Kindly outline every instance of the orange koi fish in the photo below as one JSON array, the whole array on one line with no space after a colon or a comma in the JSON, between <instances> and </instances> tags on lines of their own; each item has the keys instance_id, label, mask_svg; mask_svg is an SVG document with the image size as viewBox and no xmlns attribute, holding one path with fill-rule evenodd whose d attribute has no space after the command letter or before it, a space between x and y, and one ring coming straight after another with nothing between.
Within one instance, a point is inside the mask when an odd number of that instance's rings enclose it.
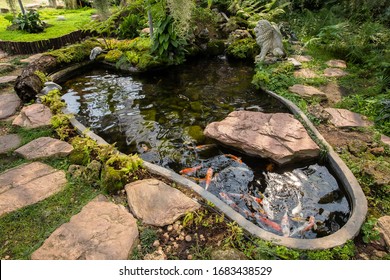
<instances>
[{"instance_id":1,"label":"orange koi fish","mask_svg":"<svg viewBox=\"0 0 390 280\"><path fill-rule=\"evenodd\" d=\"M268 163L270 164L267 164L265 168L267 172L272 172L274 170L275 166L273 163Z\"/></svg>"},{"instance_id":2,"label":"orange koi fish","mask_svg":"<svg viewBox=\"0 0 390 280\"><path fill-rule=\"evenodd\" d=\"M228 194L224 192L220 192L219 194L225 203L235 210L239 210L239 208L236 203L232 200Z\"/></svg>"},{"instance_id":3,"label":"orange koi fish","mask_svg":"<svg viewBox=\"0 0 390 280\"><path fill-rule=\"evenodd\" d=\"M206 183L205 188L207 190L211 182L213 174L213 170L212 168L208 168L205 179L206 179Z\"/></svg>"},{"instance_id":4,"label":"orange koi fish","mask_svg":"<svg viewBox=\"0 0 390 280\"><path fill-rule=\"evenodd\" d=\"M180 174L190 174L194 173L201 168L203 167L200 165L198 166L193 167L182 169L184 170L179 171Z\"/></svg>"},{"instance_id":5,"label":"orange koi fish","mask_svg":"<svg viewBox=\"0 0 390 280\"><path fill-rule=\"evenodd\" d=\"M273 221L269 219L258 214L255 214L255 217L258 223L263 224L279 232L282 232L282 229L280 225Z\"/></svg>"},{"instance_id":6,"label":"orange koi fish","mask_svg":"<svg viewBox=\"0 0 390 280\"><path fill-rule=\"evenodd\" d=\"M238 157L234 155L230 154L224 154L224 156L228 157L235 161L236 161L241 164L243 163L241 159L241 158Z\"/></svg>"},{"instance_id":7,"label":"orange koi fish","mask_svg":"<svg viewBox=\"0 0 390 280\"><path fill-rule=\"evenodd\" d=\"M215 148L216 146L216 144L207 144L203 145L199 145L195 147L195 150L198 151L203 151L208 149Z\"/></svg>"},{"instance_id":8,"label":"orange koi fish","mask_svg":"<svg viewBox=\"0 0 390 280\"><path fill-rule=\"evenodd\" d=\"M303 229L303 231L308 231L314 227L315 229L315 220L314 216L310 216L309 219L308 223L306 225Z\"/></svg>"},{"instance_id":9,"label":"orange koi fish","mask_svg":"<svg viewBox=\"0 0 390 280\"><path fill-rule=\"evenodd\" d=\"M288 215L287 211L286 209L284 216L283 216L281 221L281 225L283 236L287 237L288 236L290 235L290 227Z\"/></svg>"}]
</instances>

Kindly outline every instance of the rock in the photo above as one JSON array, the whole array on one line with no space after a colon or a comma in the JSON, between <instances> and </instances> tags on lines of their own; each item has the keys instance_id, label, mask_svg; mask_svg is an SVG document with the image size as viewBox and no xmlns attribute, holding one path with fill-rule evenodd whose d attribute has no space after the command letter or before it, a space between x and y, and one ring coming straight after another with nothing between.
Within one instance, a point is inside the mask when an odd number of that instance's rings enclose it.
<instances>
[{"instance_id":1,"label":"rock","mask_svg":"<svg viewBox=\"0 0 390 280\"><path fill-rule=\"evenodd\" d=\"M51 119L52 115L49 108L45 106L42 104L32 104L22 109L20 114L16 117L12 124L18 126L29 128L36 128L46 126L50 126L51 124Z\"/></svg>"},{"instance_id":2,"label":"rock","mask_svg":"<svg viewBox=\"0 0 390 280\"><path fill-rule=\"evenodd\" d=\"M191 242L192 241L192 237L190 235L186 235L185 238L186 243L187 242Z\"/></svg>"},{"instance_id":3,"label":"rock","mask_svg":"<svg viewBox=\"0 0 390 280\"><path fill-rule=\"evenodd\" d=\"M313 58L311 56L305 55L307 56L303 55L292 55L291 57L302 63L303 62L310 62Z\"/></svg>"},{"instance_id":4,"label":"rock","mask_svg":"<svg viewBox=\"0 0 390 280\"><path fill-rule=\"evenodd\" d=\"M142 34L149 35L150 33L150 28L145 28L141 30L140 34Z\"/></svg>"},{"instance_id":5,"label":"rock","mask_svg":"<svg viewBox=\"0 0 390 280\"><path fill-rule=\"evenodd\" d=\"M291 63L294 67L296 69L300 69L302 65L301 62L300 62L294 58L291 57L286 60Z\"/></svg>"},{"instance_id":6,"label":"rock","mask_svg":"<svg viewBox=\"0 0 390 280\"><path fill-rule=\"evenodd\" d=\"M229 34L228 42L232 42L236 40L248 38L252 38L252 35L246 30L239 29L235 30Z\"/></svg>"},{"instance_id":7,"label":"rock","mask_svg":"<svg viewBox=\"0 0 390 280\"><path fill-rule=\"evenodd\" d=\"M303 85L299 84L297 84L290 87L289 86L289 91L290 91L299 95L303 97L304 98L318 98L322 100L327 100L327 98L326 94L314 87L310 86Z\"/></svg>"},{"instance_id":8,"label":"rock","mask_svg":"<svg viewBox=\"0 0 390 280\"><path fill-rule=\"evenodd\" d=\"M390 172L389 174L390 167L390 163L386 161L380 162L378 161L365 159L362 168L361 173L366 176L370 178L372 181L372 185L374 185L380 188L387 188L389 184L390 180ZM384 193L387 190L383 190Z\"/></svg>"},{"instance_id":9,"label":"rock","mask_svg":"<svg viewBox=\"0 0 390 280\"><path fill-rule=\"evenodd\" d=\"M18 77L16 76L1 76L0 79L0 86L2 86L12 84L16 81Z\"/></svg>"},{"instance_id":10,"label":"rock","mask_svg":"<svg viewBox=\"0 0 390 280\"><path fill-rule=\"evenodd\" d=\"M248 260L248 259L245 254L237 250L232 248L227 248L229 249L219 249L212 252L211 253L211 259L214 260Z\"/></svg>"},{"instance_id":11,"label":"rock","mask_svg":"<svg viewBox=\"0 0 390 280\"><path fill-rule=\"evenodd\" d=\"M41 6L40 4L27 4L26 6L25 4L25 9L30 10L36 10L42 7Z\"/></svg>"},{"instance_id":12,"label":"rock","mask_svg":"<svg viewBox=\"0 0 390 280\"><path fill-rule=\"evenodd\" d=\"M22 59L19 61L23 63L27 63L29 64L34 62L40 59L43 55L44 54L39 53L37 54L35 54L28 57L24 59Z\"/></svg>"},{"instance_id":13,"label":"rock","mask_svg":"<svg viewBox=\"0 0 390 280\"><path fill-rule=\"evenodd\" d=\"M131 211L137 218L142 220L146 224L157 226L162 226L169 225L176 221L179 218L189 212L199 209L200 205L188 197L178 190L169 186L161 181L154 179L150 179L146 180L141 180L125 185L129 206Z\"/></svg>"},{"instance_id":14,"label":"rock","mask_svg":"<svg viewBox=\"0 0 390 280\"><path fill-rule=\"evenodd\" d=\"M2 154L6 154L6 153L15 149L20 146L21 142L21 139L19 135L15 134L10 134L8 135L0 136L0 155Z\"/></svg>"},{"instance_id":15,"label":"rock","mask_svg":"<svg viewBox=\"0 0 390 280\"><path fill-rule=\"evenodd\" d=\"M305 68L303 69L301 69L294 71L294 77L299 78L315 78L319 77L315 72L309 69Z\"/></svg>"},{"instance_id":16,"label":"rock","mask_svg":"<svg viewBox=\"0 0 390 280\"><path fill-rule=\"evenodd\" d=\"M56 17L58 18L55 20L60 21L66 21L66 20L65 16L61 15Z\"/></svg>"},{"instance_id":17,"label":"rock","mask_svg":"<svg viewBox=\"0 0 390 280\"><path fill-rule=\"evenodd\" d=\"M6 93L0 95L0 119L4 119L9 117L15 114L17 110L20 106L21 105L21 101L19 97L14 93Z\"/></svg>"},{"instance_id":18,"label":"rock","mask_svg":"<svg viewBox=\"0 0 390 280\"><path fill-rule=\"evenodd\" d=\"M367 127L372 125L372 122L370 122L364 119L362 115L352 112L348 110L344 109L327 108L324 110L330 114L330 122L337 127L341 128L354 127Z\"/></svg>"},{"instance_id":19,"label":"rock","mask_svg":"<svg viewBox=\"0 0 390 280\"><path fill-rule=\"evenodd\" d=\"M264 61L266 56L270 52L275 57L285 57L285 53L282 40L282 35L279 29L275 24L271 24L268 20L259 20L254 30L256 37L256 42L261 47L261 51L258 57L257 61Z\"/></svg>"},{"instance_id":20,"label":"rock","mask_svg":"<svg viewBox=\"0 0 390 280\"><path fill-rule=\"evenodd\" d=\"M7 8L2 8L4 7L0 8L0 13L4 13L5 14L10 12L11 11Z\"/></svg>"},{"instance_id":21,"label":"rock","mask_svg":"<svg viewBox=\"0 0 390 280\"><path fill-rule=\"evenodd\" d=\"M165 253L161 250L157 250L157 251L152 252L154 253L147 254L144 256L144 260L167 260L167 257Z\"/></svg>"},{"instance_id":22,"label":"rock","mask_svg":"<svg viewBox=\"0 0 390 280\"><path fill-rule=\"evenodd\" d=\"M15 66L9 63L0 63L0 73L3 73L13 71L15 68Z\"/></svg>"},{"instance_id":23,"label":"rock","mask_svg":"<svg viewBox=\"0 0 390 280\"><path fill-rule=\"evenodd\" d=\"M377 225L379 229L382 238L383 238L388 249L390 249L390 216L383 216L378 219L378 221Z\"/></svg>"},{"instance_id":24,"label":"rock","mask_svg":"<svg viewBox=\"0 0 390 280\"><path fill-rule=\"evenodd\" d=\"M350 153L358 157L360 157L362 153L364 153L367 149L368 147L366 143L360 140L356 139L352 139L351 142L348 143L348 149Z\"/></svg>"},{"instance_id":25,"label":"rock","mask_svg":"<svg viewBox=\"0 0 390 280\"><path fill-rule=\"evenodd\" d=\"M370 151L370 153L376 156L382 156L385 152L385 151L384 147L374 147L376 148L371 148Z\"/></svg>"},{"instance_id":26,"label":"rock","mask_svg":"<svg viewBox=\"0 0 390 280\"><path fill-rule=\"evenodd\" d=\"M106 201L93 200L83 207L80 213L72 217L70 222L64 224L53 232L40 248L32 254L31 259L37 260L127 260L138 237L138 231L136 221L132 215L122 206Z\"/></svg>"},{"instance_id":27,"label":"rock","mask_svg":"<svg viewBox=\"0 0 390 280\"><path fill-rule=\"evenodd\" d=\"M52 157L65 157L70 154L73 150L73 146L63 141L56 139L48 137L41 137L36 139L21 147L16 150L15 149L15 153L21 156L26 159L31 160L42 159Z\"/></svg>"},{"instance_id":28,"label":"rock","mask_svg":"<svg viewBox=\"0 0 390 280\"><path fill-rule=\"evenodd\" d=\"M348 73L338 68L326 68L324 71L324 76L329 77L341 77L347 75Z\"/></svg>"},{"instance_id":29,"label":"rock","mask_svg":"<svg viewBox=\"0 0 390 280\"><path fill-rule=\"evenodd\" d=\"M97 56L103 52L103 49L102 48L97 46L98 47L95 47L91 50L89 58L91 61L96 59Z\"/></svg>"},{"instance_id":30,"label":"rock","mask_svg":"<svg viewBox=\"0 0 390 280\"><path fill-rule=\"evenodd\" d=\"M390 137L389 137L385 135L381 135L381 142L383 142L385 144L390 146Z\"/></svg>"},{"instance_id":31,"label":"rock","mask_svg":"<svg viewBox=\"0 0 390 280\"><path fill-rule=\"evenodd\" d=\"M187 126L189 127L185 127L184 132L186 134L192 138L198 143L200 143L204 141L205 137L203 133L203 129L199 126Z\"/></svg>"},{"instance_id":32,"label":"rock","mask_svg":"<svg viewBox=\"0 0 390 280\"><path fill-rule=\"evenodd\" d=\"M330 66L328 67L337 68L347 68L346 62L343 60L330 60L326 62L326 65Z\"/></svg>"},{"instance_id":33,"label":"rock","mask_svg":"<svg viewBox=\"0 0 390 280\"><path fill-rule=\"evenodd\" d=\"M38 95L40 96L41 95L45 95L49 93L50 91L55 90L62 90L62 87L59 85L53 82L45 82L44 85L44 87Z\"/></svg>"},{"instance_id":34,"label":"rock","mask_svg":"<svg viewBox=\"0 0 390 280\"><path fill-rule=\"evenodd\" d=\"M335 82L330 82L325 85L320 86L320 90L325 93L328 99L328 102L331 104L335 104L342 100L342 98L347 92L346 90Z\"/></svg>"},{"instance_id":35,"label":"rock","mask_svg":"<svg viewBox=\"0 0 390 280\"><path fill-rule=\"evenodd\" d=\"M320 149L310 137L301 123L290 114L284 113L266 114L261 112L241 111L234 111L228 115L228 117L220 122L214 122L208 125L205 130L205 135L217 140L223 144L238 149L247 154L269 159L281 165L289 163L318 157Z\"/></svg>"},{"instance_id":36,"label":"rock","mask_svg":"<svg viewBox=\"0 0 390 280\"><path fill-rule=\"evenodd\" d=\"M45 164L37 162L26 164L17 167L0 174L0 216L18 209L38 202L60 191L66 183L65 172L57 170Z\"/></svg>"}]
</instances>

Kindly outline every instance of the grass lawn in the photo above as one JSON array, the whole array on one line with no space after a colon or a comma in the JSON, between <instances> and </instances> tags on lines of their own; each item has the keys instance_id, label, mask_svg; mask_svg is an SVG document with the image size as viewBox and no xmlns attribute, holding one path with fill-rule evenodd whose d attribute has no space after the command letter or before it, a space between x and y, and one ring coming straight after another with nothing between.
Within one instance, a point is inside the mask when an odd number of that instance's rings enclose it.
<instances>
[{"instance_id":1,"label":"grass lawn","mask_svg":"<svg viewBox=\"0 0 390 280\"><path fill-rule=\"evenodd\" d=\"M10 24L10 22L4 18L4 14L0 15L0 40L11 41L35 41L53 38L62 36L71 32L79 29L86 24L91 20L91 15L96 11L93 9L82 9L74 10L58 9L47 8L38 11L40 15L41 20L47 23L53 25L44 30L44 32L36 34L30 34L19 30L13 31L9 31L6 29ZM61 15L67 19L64 21L57 21L57 17Z\"/></svg>"}]
</instances>

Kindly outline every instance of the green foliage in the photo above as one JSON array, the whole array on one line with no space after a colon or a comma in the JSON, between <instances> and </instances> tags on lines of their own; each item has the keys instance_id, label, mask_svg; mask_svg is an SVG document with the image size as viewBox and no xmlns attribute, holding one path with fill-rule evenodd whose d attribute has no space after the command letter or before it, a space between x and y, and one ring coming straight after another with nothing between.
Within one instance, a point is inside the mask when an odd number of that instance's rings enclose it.
<instances>
[{"instance_id":1,"label":"green foliage","mask_svg":"<svg viewBox=\"0 0 390 280\"><path fill-rule=\"evenodd\" d=\"M123 53L122 51L115 49L114 50L110 50L105 57L105 60L109 62L115 63L119 60Z\"/></svg>"},{"instance_id":2,"label":"green foliage","mask_svg":"<svg viewBox=\"0 0 390 280\"><path fill-rule=\"evenodd\" d=\"M181 64L184 60L184 45L186 44L185 40L177 36L173 26L173 17L169 15L160 21L155 25L153 43L151 51L152 53L156 54L168 64Z\"/></svg>"},{"instance_id":3,"label":"green foliage","mask_svg":"<svg viewBox=\"0 0 390 280\"><path fill-rule=\"evenodd\" d=\"M231 223L227 223L228 230L227 231L227 236L224 241L226 247L227 246L232 247L234 248L242 246L244 239L243 229L235 222L229 222Z\"/></svg>"},{"instance_id":4,"label":"green foliage","mask_svg":"<svg viewBox=\"0 0 390 280\"><path fill-rule=\"evenodd\" d=\"M151 228L147 227L148 228L144 228L140 233L140 240L143 254L145 254L152 253L154 249L153 245L154 241L158 239L157 231Z\"/></svg>"},{"instance_id":5,"label":"green foliage","mask_svg":"<svg viewBox=\"0 0 390 280\"><path fill-rule=\"evenodd\" d=\"M331 249L323 250L319 250L307 251L307 258L311 260L348 260L354 257L356 250L355 246L352 240L349 240L347 243L342 246L339 246Z\"/></svg>"},{"instance_id":6,"label":"green foliage","mask_svg":"<svg viewBox=\"0 0 390 280\"><path fill-rule=\"evenodd\" d=\"M185 38L190 30L190 26L192 13L195 7L194 0L166 0L167 8L168 6L170 16L172 16L174 30L178 37Z\"/></svg>"},{"instance_id":7,"label":"green foliage","mask_svg":"<svg viewBox=\"0 0 390 280\"><path fill-rule=\"evenodd\" d=\"M19 14L16 19L15 21L18 26L19 29L25 31L29 33L38 33L43 32L44 28L44 26L37 11L30 11L25 15Z\"/></svg>"},{"instance_id":8,"label":"green foliage","mask_svg":"<svg viewBox=\"0 0 390 280\"><path fill-rule=\"evenodd\" d=\"M43 96L40 97L40 99L44 105L48 106L53 114L56 114L61 112L62 108L66 107L66 106L65 102L61 100L61 92L58 90L52 90L47 94Z\"/></svg>"},{"instance_id":9,"label":"green foliage","mask_svg":"<svg viewBox=\"0 0 390 280\"><path fill-rule=\"evenodd\" d=\"M33 73L36 75L37 75L43 84L46 82L50 81L49 80L48 76L44 73L38 70L37 70Z\"/></svg>"},{"instance_id":10,"label":"green foliage","mask_svg":"<svg viewBox=\"0 0 390 280\"><path fill-rule=\"evenodd\" d=\"M126 51L125 54L126 57L128 62L129 62L133 65L137 65L139 61L139 56L136 52L132 51Z\"/></svg>"},{"instance_id":11,"label":"green foliage","mask_svg":"<svg viewBox=\"0 0 390 280\"><path fill-rule=\"evenodd\" d=\"M251 38L244 38L246 39L242 39L236 40L227 47L226 53L228 56L239 59L248 59L253 60L256 55L260 52L260 48L257 44L255 40Z\"/></svg>"},{"instance_id":12,"label":"green foliage","mask_svg":"<svg viewBox=\"0 0 390 280\"><path fill-rule=\"evenodd\" d=\"M139 30L144 26L145 22L145 20L143 16L138 14L129 14L128 16L124 18L122 22L120 23L118 32L117 33L118 37L124 39L131 39L137 37L139 34Z\"/></svg>"},{"instance_id":13,"label":"green foliage","mask_svg":"<svg viewBox=\"0 0 390 280\"><path fill-rule=\"evenodd\" d=\"M361 228L361 231L363 236L363 240L365 243L369 243L373 241L381 239L380 238L380 234L378 230L375 227L377 223L377 219L373 218L368 218Z\"/></svg>"},{"instance_id":14,"label":"green foliage","mask_svg":"<svg viewBox=\"0 0 390 280\"><path fill-rule=\"evenodd\" d=\"M93 5L96 9L102 18L107 18L109 14L109 1L103 0L94 0L93 3Z\"/></svg>"},{"instance_id":15,"label":"green foliage","mask_svg":"<svg viewBox=\"0 0 390 280\"><path fill-rule=\"evenodd\" d=\"M49 55L56 57L58 63L62 64L62 63L66 64L80 62L85 60L90 57L89 56L92 49L97 46L101 46L101 44L96 40L94 40L90 39L92 40L87 40L79 44L75 44L67 47L52 51L48 52Z\"/></svg>"}]
</instances>

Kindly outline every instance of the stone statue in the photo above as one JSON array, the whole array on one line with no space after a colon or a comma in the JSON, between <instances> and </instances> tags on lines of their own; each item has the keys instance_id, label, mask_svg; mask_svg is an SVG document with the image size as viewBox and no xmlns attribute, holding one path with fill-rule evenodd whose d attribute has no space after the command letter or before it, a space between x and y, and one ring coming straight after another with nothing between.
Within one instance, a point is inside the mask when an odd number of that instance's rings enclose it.
<instances>
[{"instance_id":1,"label":"stone statue","mask_svg":"<svg viewBox=\"0 0 390 280\"><path fill-rule=\"evenodd\" d=\"M259 20L254 30L256 36L256 40L257 44L261 47L261 53L256 57L256 61L264 61L267 54L271 52L273 56L278 57L285 57L285 52L283 46L282 40L282 36L278 28L275 24L271 24L268 20Z\"/></svg>"}]
</instances>

